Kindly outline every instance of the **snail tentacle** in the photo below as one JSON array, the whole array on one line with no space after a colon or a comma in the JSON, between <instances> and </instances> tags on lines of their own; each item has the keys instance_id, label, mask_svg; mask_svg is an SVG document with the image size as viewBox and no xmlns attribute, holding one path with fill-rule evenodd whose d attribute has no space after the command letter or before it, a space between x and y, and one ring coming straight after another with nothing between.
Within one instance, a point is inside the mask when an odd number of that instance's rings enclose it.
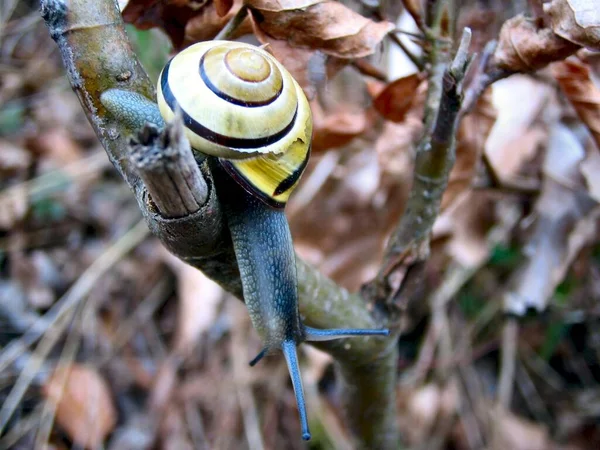
<instances>
[{"instance_id":1,"label":"snail tentacle","mask_svg":"<svg viewBox=\"0 0 600 450\"><path fill-rule=\"evenodd\" d=\"M250 361L249 364L251 367L255 366L258 362L264 358L268 352L269 351L269 347L264 347L257 355L257 356Z\"/></svg>"},{"instance_id":2,"label":"snail tentacle","mask_svg":"<svg viewBox=\"0 0 600 450\"><path fill-rule=\"evenodd\" d=\"M388 329L320 329L304 326L305 337L305 341L317 342L322 341L327 341L342 338L348 338L362 336L387 336L390 334Z\"/></svg>"},{"instance_id":3,"label":"snail tentacle","mask_svg":"<svg viewBox=\"0 0 600 450\"><path fill-rule=\"evenodd\" d=\"M301 426L302 438L304 440L310 440L311 436L309 429L305 402L304 397L304 392L299 367L297 353L297 345L295 341L289 340L285 340L281 346L288 367L296 399L297 406L299 413Z\"/></svg>"}]
</instances>

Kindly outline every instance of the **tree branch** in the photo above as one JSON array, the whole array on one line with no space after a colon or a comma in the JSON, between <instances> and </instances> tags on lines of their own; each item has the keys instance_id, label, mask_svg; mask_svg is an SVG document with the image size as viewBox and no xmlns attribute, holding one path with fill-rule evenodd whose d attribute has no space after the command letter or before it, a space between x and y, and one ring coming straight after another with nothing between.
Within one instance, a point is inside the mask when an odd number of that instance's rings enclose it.
<instances>
[{"instance_id":1,"label":"tree branch","mask_svg":"<svg viewBox=\"0 0 600 450\"><path fill-rule=\"evenodd\" d=\"M208 188L191 150L189 142L184 134L183 123L179 115L176 120L168 125L161 134L157 127L149 124L145 126L136 138L132 139L131 144L132 149L130 157L145 185L152 200L161 216L169 218L183 217L196 212L205 204L208 197Z\"/></svg>"},{"instance_id":2,"label":"tree branch","mask_svg":"<svg viewBox=\"0 0 600 450\"><path fill-rule=\"evenodd\" d=\"M421 290L422 283L418 282L422 277L425 262L429 255L429 241L432 228L439 211L442 196L447 186L448 178L455 161L455 132L462 100L462 83L469 65L468 49L471 35L470 30L464 29L459 48L451 64L443 48L433 47L428 59L432 67L429 73L429 87L425 116L426 130L418 145L415 162L413 183L404 213L398 226L390 238L384 257L383 263L376 277L362 289L366 297L377 301L385 307L396 320L400 320L404 311ZM437 42L436 36L432 35L431 39Z\"/></svg>"},{"instance_id":3,"label":"tree branch","mask_svg":"<svg viewBox=\"0 0 600 450\"><path fill-rule=\"evenodd\" d=\"M100 101L100 95L113 88L130 91L146 102L154 98L154 87L132 50L126 35L118 7L115 0L41 0L41 11L52 36L59 48L72 86L107 155L132 190L150 229L173 254L200 270L238 298L243 298L238 268L228 229L224 224L219 204L213 188L212 177L205 162L200 164L200 173L206 188L206 195L178 195L163 197L152 185L157 178L169 172L169 158L157 158L153 164L132 164L130 139L138 130L135 120L117 121ZM396 354L394 340L366 338L325 342L317 346L335 356L342 377L342 396L345 400L346 414L352 424L361 423L361 427L352 427L363 448L397 448L399 438L395 421L395 364ZM331 328L354 327L376 328L379 324L360 296L350 294L301 260L297 259L300 310L306 325ZM377 384L363 373L367 366L372 373L377 373ZM178 159L191 151L176 144ZM167 141L158 139L150 147L166 145ZM153 124L161 120L153 114L147 120ZM188 173L182 178L197 178L198 173ZM179 180L170 183L174 187L183 185ZM364 419L366 410L374 420ZM375 389L380 395L370 396ZM162 209L172 213L163 214Z\"/></svg>"}]
</instances>

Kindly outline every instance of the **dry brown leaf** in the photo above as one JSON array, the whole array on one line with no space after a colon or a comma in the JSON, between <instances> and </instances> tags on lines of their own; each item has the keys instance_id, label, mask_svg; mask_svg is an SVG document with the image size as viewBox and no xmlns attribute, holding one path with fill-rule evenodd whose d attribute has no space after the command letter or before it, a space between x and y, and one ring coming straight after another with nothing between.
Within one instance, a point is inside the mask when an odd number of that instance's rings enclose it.
<instances>
[{"instance_id":1,"label":"dry brown leaf","mask_svg":"<svg viewBox=\"0 0 600 450\"><path fill-rule=\"evenodd\" d=\"M506 21L502 27L498 44L490 64L502 70L510 72L528 72L540 69L552 62L561 60L571 55L581 47L558 36L551 30L547 28L539 28L536 23L522 15L518 15Z\"/></svg>"},{"instance_id":2,"label":"dry brown leaf","mask_svg":"<svg viewBox=\"0 0 600 450\"><path fill-rule=\"evenodd\" d=\"M594 52L584 49L577 53L577 57L587 65L590 71L590 77L595 86L600 89L600 52Z\"/></svg>"},{"instance_id":3,"label":"dry brown leaf","mask_svg":"<svg viewBox=\"0 0 600 450\"><path fill-rule=\"evenodd\" d=\"M570 101L582 122L587 126L590 131L598 149L600 150L600 90L593 82L590 77L590 72L588 66L577 59L569 58L567 60L555 63L551 67L553 76L556 78L566 96Z\"/></svg>"},{"instance_id":4,"label":"dry brown leaf","mask_svg":"<svg viewBox=\"0 0 600 450\"><path fill-rule=\"evenodd\" d=\"M45 131L37 135L29 141L28 146L35 152L47 156L52 160L51 164L59 167L80 160L83 156L83 152L81 147L73 138L71 133L63 127L59 128L53 128Z\"/></svg>"},{"instance_id":5,"label":"dry brown leaf","mask_svg":"<svg viewBox=\"0 0 600 450\"><path fill-rule=\"evenodd\" d=\"M123 18L127 22L133 24L140 29L147 29L155 27L161 28L170 38L176 51L195 42L212 39L238 11L242 4L242 0L234 0L230 8L227 1L201 3L190 0L167 1L145 0L130 0L122 11ZM250 21L245 20L236 31L232 38L240 36L251 32Z\"/></svg>"},{"instance_id":6,"label":"dry brown leaf","mask_svg":"<svg viewBox=\"0 0 600 450\"><path fill-rule=\"evenodd\" d=\"M287 40L294 45L307 47L320 50L330 55L342 58L359 58L372 54L385 36L395 26L390 22L374 22L355 12L338 2L325 0L298 2L294 1L252 0L247 3L251 8L252 16L255 24L267 34L277 39Z\"/></svg>"},{"instance_id":7,"label":"dry brown leaf","mask_svg":"<svg viewBox=\"0 0 600 450\"><path fill-rule=\"evenodd\" d=\"M107 436L115 427L117 414L108 385L95 369L79 364L74 364L70 366L58 368L51 376L41 390L47 401L53 404L56 409L56 420L74 442L85 448L93 449L101 447Z\"/></svg>"},{"instance_id":8,"label":"dry brown leaf","mask_svg":"<svg viewBox=\"0 0 600 450\"><path fill-rule=\"evenodd\" d=\"M235 1L231 0L214 0L215 8L217 13L220 17L224 17L231 9Z\"/></svg>"},{"instance_id":9,"label":"dry brown leaf","mask_svg":"<svg viewBox=\"0 0 600 450\"><path fill-rule=\"evenodd\" d=\"M232 6L225 15L220 15L217 4L211 2L190 18L185 27L185 38L184 45L213 39L240 9L242 5L242 0L235 0ZM234 39L252 32L251 21L247 17L236 29L234 33L228 38Z\"/></svg>"},{"instance_id":10,"label":"dry brown leaf","mask_svg":"<svg viewBox=\"0 0 600 450\"><path fill-rule=\"evenodd\" d=\"M318 54L314 50L291 46L287 41L275 39L265 33L252 22L255 35L260 43L268 45L267 49L282 63L304 90L305 94L310 101L316 96L316 87L318 82L324 79L325 68L323 59L318 57Z\"/></svg>"},{"instance_id":11,"label":"dry brown leaf","mask_svg":"<svg viewBox=\"0 0 600 450\"><path fill-rule=\"evenodd\" d=\"M366 113L352 112L339 112L330 114L326 116L317 102L312 102L311 107L313 114L314 125L313 130L312 151L316 153L322 152L328 149L344 146L356 137L364 133L368 122Z\"/></svg>"},{"instance_id":12,"label":"dry brown leaf","mask_svg":"<svg viewBox=\"0 0 600 450\"><path fill-rule=\"evenodd\" d=\"M470 188L476 170L476 166L483 151L486 142L496 118L496 111L492 103L492 93L489 88L479 99L472 112L463 118L459 127L457 134L456 161L449 178L448 186L443 196L441 206L442 210L452 203L461 193Z\"/></svg>"},{"instance_id":13,"label":"dry brown leaf","mask_svg":"<svg viewBox=\"0 0 600 450\"><path fill-rule=\"evenodd\" d=\"M550 16L552 29L559 36L569 41L593 50L600 50L600 6L597 0L554 0L544 4L544 11Z\"/></svg>"},{"instance_id":14,"label":"dry brown leaf","mask_svg":"<svg viewBox=\"0 0 600 450\"><path fill-rule=\"evenodd\" d=\"M122 15L125 22L130 23L141 29L149 29L155 27L163 29L170 38L176 50L183 45L184 39L185 27L189 19L195 15L195 11L191 7L174 4L168 4L165 2L158 2L155 0L130 0L122 10Z\"/></svg>"},{"instance_id":15,"label":"dry brown leaf","mask_svg":"<svg viewBox=\"0 0 600 450\"><path fill-rule=\"evenodd\" d=\"M385 118L394 122L403 122L407 112L411 109L420 84L424 78L419 74L415 73L398 79L388 84L373 100L373 105L378 112Z\"/></svg>"}]
</instances>

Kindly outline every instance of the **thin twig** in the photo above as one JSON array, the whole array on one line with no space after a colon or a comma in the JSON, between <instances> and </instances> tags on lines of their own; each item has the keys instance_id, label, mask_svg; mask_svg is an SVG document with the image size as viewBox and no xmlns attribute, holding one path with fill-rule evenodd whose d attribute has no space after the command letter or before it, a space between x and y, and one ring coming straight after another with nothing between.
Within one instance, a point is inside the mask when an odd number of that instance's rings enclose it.
<instances>
[{"instance_id":1,"label":"thin twig","mask_svg":"<svg viewBox=\"0 0 600 450\"><path fill-rule=\"evenodd\" d=\"M419 72L423 71L425 67L423 60L414 54L402 41L399 37L394 34L390 33L388 35L391 40L397 45L398 45L405 54L415 66Z\"/></svg>"},{"instance_id":2,"label":"thin twig","mask_svg":"<svg viewBox=\"0 0 600 450\"><path fill-rule=\"evenodd\" d=\"M191 439L195 449L200 450L209 450L208 444L204 430L204 422L199 408L192 401L185 401L184 408L185 412L185 416Z\"/></svg>"},{"instance_id":3,"label":"thin twig","mask_svg":"<svg viewBox=\"0 0 600 450\"><path fill-rule=\"evenodd\" d=\"M121 348L129 341L138 330L141 325L148 323L154 314L164 303L167 300L170 289L172 289L171 284L168 279L164 278L156 283L150 290L148 294L138 305L131 315L119 323L119 325L114 333L111 341L112 345L110 349L97 364L100 367L108 363Z\"/></svg>"},{"instance_id":4,"label":"thin twig","mask_svg":"<svg viewBox=\"0 0 600 450\"><path fill-rule=\"evenodd\" d=\"M405 54L408 57L418 70L420 72L424 71L425 65L423 59L414 54L404 43L400 38L392 33L397 32L402 32L406 34L410 33L402 31L396 29L388 34L388 36ZM386 20L383 14L378 9L372 12L376 18L380 20ZM425 36L415 35L422 39L425 39Z\"/></svg>"},{"instance_id":5,"label":"thin twig","mask_svg":"<svg viewBox=\"0 0 600 450\"><path fill-rule=\"evenodd\" d=\"M16 445L19 440L27 434L39 426L41 413L44 405L40 403L36 408L25 417L21 419L4 434L0 440L0 448L3 449L17 448Z\"/></svg>"},{"instance_id":6,"label":"thin twig","mask_svg":"<svg viewBox=\"0 0 600 450\"><path fill-rule=\"evenodd\" d=\"M516 318L512 316L508 316L505 321L502 338L502 353L498 392L497 400L498 406L505 410L509 410L513 394L517 347L519 326Z\"/></svg>"},{"instance_id":7,"label":"thin twig","mask_svg":"<svg viewBox=\"0 0 600 450\"><path fill-rule=\"evenodd\" d=\"M229 40L235 31L242 23L246 18L248 14L248 7L244 3L237 12L220 32L215 36L214 40Z\"/></svg>"},{"instance_id":8,"label":"thin twig","mask_svg":"<svg viewBox=\"0 0 600 450\"><path fill-rule=\"evenodd\" d=\"M69 370L74 360L80 345L80 338L79 327L74 326L69 329L65 343L61 351L57 368L67 368L68 370L58 371L58 376L52 377L53 388L60 392L58 402L60 402L66 386L69 374ZM44 448L47 446L54 422L55 415L58 404L47 399L44 404L40 419L40 425L36 434L36 441L35 448ZM87 316L94 311L92 302L87 301L89 297L85 297L76 307L73 316L72 323L74 324L80 321L83 317ZM86 407L93 408L100 403L91 401ZM39 355L40 360L45 360L45 356ZM38 356L38 349L36 349L35 356ZM87 424L92 427L95 424ZM40 349L41 354L44 349ZM51 350L52 346L47 347ZM89 434L95 434L93 431Z\"/></svg>"},{"instance_id":9,"label":"thin twig","mask_svg":"<svg viewBox=\"0 0 600 450\"><path fill-rule=\"evenodd\" d=\"M258 419L259 415L257 409L256 402L247 376L248 368L246 361L246 352L241 350L245 348L245 340L243 334L245 330L243 330L241 317L237 314L237 326L234 326L232 336L230 348L233 362L233 378L238 400L242 415L246 439L248 443L248 448L260 450L265 448L262 438L261 431Z\"/></svg>"},{"instance_id":10,"label":"thin twig","mask_svg":"<svg viewBox=\"0 0 600 450\"><path fill-rule=\"evenodd\" d=\"M532 415L536 418L536 422L543 423L552 423L552 417L539 392L535 384L522 362L521 358L518 358L520 364L517 365L516 370L516 387L520 392Z\"/></svg>"}]
</instances>

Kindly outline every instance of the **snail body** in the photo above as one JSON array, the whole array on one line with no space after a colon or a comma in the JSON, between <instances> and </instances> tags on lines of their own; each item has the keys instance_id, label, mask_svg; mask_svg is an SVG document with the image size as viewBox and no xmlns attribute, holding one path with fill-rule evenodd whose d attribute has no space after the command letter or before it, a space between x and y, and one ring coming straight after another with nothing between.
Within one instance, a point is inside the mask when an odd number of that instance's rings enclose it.
<instances>
[{"instance_id":1,"label":"snail body","mask_svg":"<svg viewBox=\"0 0 600 450\"><path fill-rule=\"evenodd\" d=\"M173 57L161 72L157 89L158 108L165 121L172 120L177 109L181 110L186 134L194 150L208 156L218 198L224 209L240 272L245 302L253 325L263 341L265 347L250 364L254 365L271 350L280 349L285 356L295 393L301 422L303 440L310 437L296 347L303 341L322 341L345 337L389 334L387 329L316 329L304 325L300 319L294 248L284 209L290 194L296 186L308 162L312 133L312 118L309 104L300 86L280 63L262 48L237 42L211 41L195 44ZM103 101L104 105L112 104L115 95L109 94ZM117 113L124 108L112 105L109 109Z\"/></svg>"}]
</instances>

